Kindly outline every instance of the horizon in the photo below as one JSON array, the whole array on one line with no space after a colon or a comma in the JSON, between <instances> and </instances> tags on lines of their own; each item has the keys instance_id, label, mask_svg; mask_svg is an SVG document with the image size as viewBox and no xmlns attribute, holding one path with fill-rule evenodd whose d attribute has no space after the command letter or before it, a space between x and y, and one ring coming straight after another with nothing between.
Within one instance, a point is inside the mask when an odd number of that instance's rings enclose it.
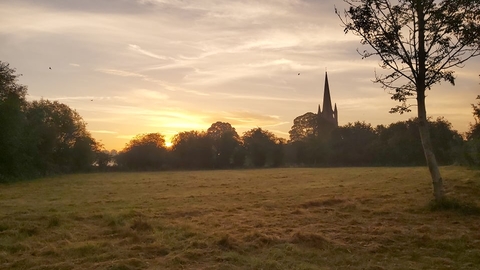
<instances>
[{"instance_id":1,"label":"horizon","mask_svg":"<svg viewBox=\"0 0 480 270\"><path fill-rule=\"evenodd\" d=\"M229 122L240 134L252 128L260 127L286 139L294 118L308 112L316 112L317 106L323 102L324 75L327 68L332 103L338 106L340 126L357 121L363 121L373 126L406 120L416 116L416 111L402 115L389 113L389 109L398 104L377 84L372 83L374 73L387 74L378 65L379 60L374 57L362 60L355 49L362 48L358 38L345 34L334 11L334 4L341 10L344 2L331 0L322 2L293 0L256 2L252 1L233 2L160 0L144 1L118 1L110 5L92 0L78 2L19 0L12 3L0 3L0 13L4 26L0 31L0 37L4 44L0 49L0 60L7 62L22 75L18 82L28 87L29 100L42 98L67 104L81 115L93 137L103 143L107 149L120 151L137 134L158 132L165 136L167 143L176 133L193 130L205 130L216 121ZM427 115L433 119L443 116L461 133L465 133L474 121L471 106L478 94L480 62L478 58L466 63L464 68L455 70L456 86L445 83L437 84L427 96Z\"/></svg>"}]
</instances>

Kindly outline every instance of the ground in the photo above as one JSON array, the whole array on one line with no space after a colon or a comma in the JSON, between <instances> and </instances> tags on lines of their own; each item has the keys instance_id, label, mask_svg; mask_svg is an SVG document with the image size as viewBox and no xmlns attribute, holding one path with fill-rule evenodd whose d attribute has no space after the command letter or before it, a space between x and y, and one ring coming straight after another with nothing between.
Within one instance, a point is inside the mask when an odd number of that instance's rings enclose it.
<instances>
[{"instance_id":1,"label":"ground","mask_svg":"<svg viewBox=\"0 0 480 270\"><path fill-rule=\"evenodd\" d=\"M0 186L0 269L268 269L478 269L480 262L480 213L474 204L480 205L480 172L459 167L442 167L448 197L456 200L451 210L432 211L429 203L433 196L427 168L339 168L317 169L291 168L279 169L136 173L109 173L68 175Z\"/></svg>"}]
</instances>

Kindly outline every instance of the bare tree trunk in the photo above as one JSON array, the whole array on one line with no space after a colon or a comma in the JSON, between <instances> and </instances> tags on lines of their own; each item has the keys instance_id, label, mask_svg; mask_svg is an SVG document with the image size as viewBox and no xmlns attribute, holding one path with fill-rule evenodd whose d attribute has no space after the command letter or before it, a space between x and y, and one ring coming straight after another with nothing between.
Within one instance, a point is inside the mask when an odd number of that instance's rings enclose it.
<instances>
[{"instance_id":1,"label":"bare tree trunk","mask_svg":"<svg viewBox=\"0 0 480 270\"><path fill-rule=\"evenodd\" d=\"M418 18L418 71L416 83L417 100L418 110L418 120L420 136L428 168L432 179L435 201L440 202L444 197L443 182L435 156L431 142L426 113L425 98L425 80L426 68L425 66L426 62L425 39L425 26L424 1L420 0L416 0L416 10Z\"/></svg>"},{"instance_id":2,"label":"bare tree trunk","mask_svg":"<svg viewBox=\"0 0 480 270\"><path fill-rule=\"evenodd\" d=\"M423 148L427 164L432 180L435 201L439 202L444 199L443 179L442 179L439 168L433 149L431 142L430 134L426 115L425 98L424 94L417 96L418 108L418 122L420 135Z\"/></svg>"}]
</instances>

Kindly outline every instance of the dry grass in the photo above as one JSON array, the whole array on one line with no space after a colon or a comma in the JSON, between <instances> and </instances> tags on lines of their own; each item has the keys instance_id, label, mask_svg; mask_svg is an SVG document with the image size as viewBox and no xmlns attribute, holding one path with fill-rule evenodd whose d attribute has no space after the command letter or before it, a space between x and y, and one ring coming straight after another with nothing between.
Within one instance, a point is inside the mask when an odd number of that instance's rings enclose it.
<instances>
[{"instance_id":1,"label":"dry grass","mask_svg":"<svg viewBox=\"0 0 480 270\"><path fill-rule=\"evenodd\" d=\"M442 168L449 196L455 199L445 211L431 211L428 205L431 197L430 182L425 168L377 168L291 169L142 173L119 173L72 175L14 184L0 187L0 268L5 269L280 269L477 269L480 265L480 216L478 211L462 211L475 208L480 202L480 173L457 167Z\"/></svg>"}]
</instances>

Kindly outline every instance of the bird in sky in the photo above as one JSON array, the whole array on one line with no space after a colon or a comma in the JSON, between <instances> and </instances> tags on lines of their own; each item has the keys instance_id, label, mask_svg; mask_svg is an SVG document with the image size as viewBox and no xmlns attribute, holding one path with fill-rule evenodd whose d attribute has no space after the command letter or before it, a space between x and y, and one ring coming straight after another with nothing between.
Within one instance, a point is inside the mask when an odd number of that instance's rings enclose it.
<instances>
[{"instance_id":1,"label":"bird in sky","mask_svg":"<svg viewBox=\"0 0 480 270\"><path fill-rule=\"evenodd\" d=\"M53 68L49 67L50 70Z\"/></svg>"},{"instance_id":2,"label":"bird in sky","mask_svg":"<svg viewBox=\"0 0 480 270\"><path fill-rule=\"evenodd\" d=\"M300 75L300 73L297 74Z\"/></svg>"}]
</instances>

